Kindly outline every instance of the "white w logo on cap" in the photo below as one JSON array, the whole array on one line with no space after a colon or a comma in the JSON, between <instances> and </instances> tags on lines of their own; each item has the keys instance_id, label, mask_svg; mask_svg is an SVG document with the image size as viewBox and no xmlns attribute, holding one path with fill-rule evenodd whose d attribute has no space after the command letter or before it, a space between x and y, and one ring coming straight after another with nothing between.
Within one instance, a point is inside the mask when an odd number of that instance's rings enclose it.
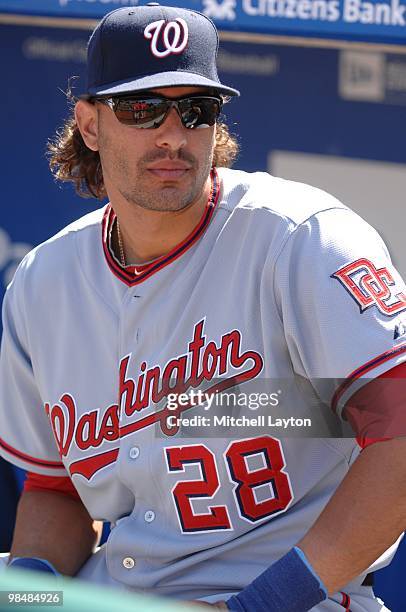
<instances>
[{"instance_id":1,"label":"white w logo on cap","mask_svg":"<svg viewBox=\"0 0 406 612\"><path fill-rule=\"evenodd\" d=\"M144 29L144 38L151 40L151 50L154 56L161 58L165 57L171 54L180 54L185 48L188 41L188 27L186 22L181 18L177 18L175 21L165 22L165 20L156 21L150 24ZM159 37L163 38L161 42L163 50L158 50Z\"/></svg>"}]
</instances>

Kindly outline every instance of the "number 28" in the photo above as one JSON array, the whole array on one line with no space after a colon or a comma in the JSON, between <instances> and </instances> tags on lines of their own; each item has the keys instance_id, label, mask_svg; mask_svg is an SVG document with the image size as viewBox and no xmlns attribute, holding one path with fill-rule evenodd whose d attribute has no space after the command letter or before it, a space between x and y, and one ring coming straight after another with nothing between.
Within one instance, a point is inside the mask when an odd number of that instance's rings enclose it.
<instances>
[{"instance_id":1,"label":"number 28","mask_svg":"<svg viewBox=\"0 0 406 612\"><path fill-rule=\"evenodd\" d=\"M284 472L285 463L280 441L269 436L231 442L224 455L231 482L235 483L234 494L235 502L241 518L251 523L255 523L285 510L293 499L292 491L288 474ZM201 480L178 481L171 490L183 533L223 530L232 530L232 526L227 505L208 505L206 513L195 513L192 504L193 498L213 500L220 487L216 458L212 451L203 444L169 447L165 449L167 465L170 473L179 472L186 474L188 465L196 465L200 468ZM268 491L272 491L272 497L267 496L263 501L258 501L256 491L263 486L268 486ZM249 470L248 459L254 456L262 457L262 467Z\"/></svg>"}]
</instances>

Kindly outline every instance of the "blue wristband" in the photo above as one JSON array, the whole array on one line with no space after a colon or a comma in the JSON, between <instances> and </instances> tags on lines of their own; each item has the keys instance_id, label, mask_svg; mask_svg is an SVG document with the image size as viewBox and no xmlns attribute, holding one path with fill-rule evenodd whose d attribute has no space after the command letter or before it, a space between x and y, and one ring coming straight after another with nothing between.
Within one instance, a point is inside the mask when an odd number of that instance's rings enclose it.
<instances>
[{"instance_id":1,"label":"blue wristband","mask_svg":"<svg viewBox=\"0 0 406 612\"><path fill-rule=\"evenodd\" d=\"M60 574L50 562L44 559L39 558L23 557L14 557L9 564L9 567L16 567L18 568L32 570L40 572L50 573L58 577Z\"/></svg>"},{"instance_id":2,"label":"blue wristband","mask_svg":"<svg viewBox=\"0 0 406 612\"><path fill-rule=\"evenodd\" d=\"M255 610L255 612L306 612L328 597L327 590L321 580L315 572L301 549L295 547L261 574L250 584L239 593L229 599L226 603L229 609L238 612L247 612Z\"/></svg>"}]
</instances>

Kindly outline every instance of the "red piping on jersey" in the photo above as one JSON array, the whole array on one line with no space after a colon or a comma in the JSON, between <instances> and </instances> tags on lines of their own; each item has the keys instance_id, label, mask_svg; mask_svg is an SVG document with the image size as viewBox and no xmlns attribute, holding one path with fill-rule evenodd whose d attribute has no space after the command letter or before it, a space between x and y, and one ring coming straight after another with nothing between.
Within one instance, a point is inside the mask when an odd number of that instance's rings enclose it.
<instances>
[{"instance_id":1,"label":"red piping on jersey","mask_svg":"<svg viewBox=\"0 0 406 612\"><path fill-rule=\"evenodd\" d=\"M352 383L363 375L372 370L379 365L393 358L394 357L406 352L406 342L383 353L352 372L348 376L345 380L337 389L334 394L332 401L332 408L334 412L336 412L338 403L344 392L350 387Z\"/></svg>"},{"instance_id":2,"label":"red piping on jersey","mask_svg":"<svg viewBox=\"0 0 406 612\"><path fill-rule=\"evenodd\" d=\"M351 599L349 595L343 592L341 592L342 597L341 606L344 607L346 612L351 612L350 607L351 603Z\"/></svg>"},{"instance_id":3,"label":"red piping on jersey","mask_svg":"<svg viewBox=\"0 0 406 612\"><path fill-rule=\"evenodd\" d=\"M138 284L177 259L187 251L201 236L210 223L217 204L220 192L219 185L219 178L216 169L212 167L211 176L211 190L206 207L198 224L186 238L169 252L151 263L142 265L123 267L119 265L111 254L108 246L109 236L109 232L116 218L116 215L110 204L107 207L103 218L102 227L102 240L104 253L108 264L113 274L128 286L133 286Z\"/></svg>"},{"instance_id":4,"label":"red piping on jersey","mask_svg":"<svg viewBox=\"0 0 406 612\"><path fill-rule=\"evenodd\" d=\"M52 469L57 469L64 468L64 464L60 462L56 462L45 460L35 458L30 456L15 449L9 445L0 437L0 445L3 449L19 459L29 462L36 466L44 467Z\"/></svg>"}]
</instances>

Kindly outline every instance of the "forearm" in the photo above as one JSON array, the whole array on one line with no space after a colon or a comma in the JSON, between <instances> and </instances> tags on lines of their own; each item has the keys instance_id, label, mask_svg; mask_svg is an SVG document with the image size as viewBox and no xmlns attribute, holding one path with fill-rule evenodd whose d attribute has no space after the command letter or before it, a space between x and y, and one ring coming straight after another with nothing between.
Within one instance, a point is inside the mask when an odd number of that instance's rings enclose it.
<instances>
[{"instance_id":1,"label":"forearm","mask_svg":"<svg viewBox=\"0 0 406 612\"><path fill-rule=\"evenodd\" d=\"M406 528L406 438L373 444L366 448L352 466L349 472L318 519L298 545L305 553L308 559L330 593L336 592L348 582L361 573L383 553L398 537Z\"/></svg>"},{"instance_id":2,"label":"forearm","mask_svg":"<svg viewBox=\"0 0 406 612\"><path fill-rule=\"evenodd\" d=\"M51 492L31 491L22 494L18 507L16 523L11 551L11 557L37 557L47 559L61 573L72 576L76 574L79 569L90 555L96 544L99 534L99 525L94 522L81 502L63 494Z\"/></svg>"}]
</instances>

